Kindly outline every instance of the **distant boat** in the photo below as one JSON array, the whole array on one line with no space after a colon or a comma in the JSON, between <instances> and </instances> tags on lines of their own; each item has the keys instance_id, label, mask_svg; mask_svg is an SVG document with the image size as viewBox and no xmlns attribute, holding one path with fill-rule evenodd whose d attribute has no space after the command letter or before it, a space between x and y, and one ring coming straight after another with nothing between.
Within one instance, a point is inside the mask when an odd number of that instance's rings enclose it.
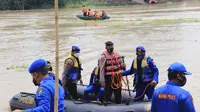
<instances>
[{"instance_id":1,"label":"distant boat","mask_svg":"<svg viewBox=\"0 0 200 112\"><path fill-rule=\"evenodd\" d=\"M157 0L143 0L146 2L150 4L157 4Z\"/></svg>"},{"instance_id":2,"label":"distant boat","mask_svg":"<svg viewBox=\"0 0 200 112\"><path fill-rule=\"evenodd\" d=\"M98 18L86 16L80 15L76 15L76 17L80 18L78 19L87 20L101 20L110 19L110 17L109 16Z\"/></svg>"}]
</instances>

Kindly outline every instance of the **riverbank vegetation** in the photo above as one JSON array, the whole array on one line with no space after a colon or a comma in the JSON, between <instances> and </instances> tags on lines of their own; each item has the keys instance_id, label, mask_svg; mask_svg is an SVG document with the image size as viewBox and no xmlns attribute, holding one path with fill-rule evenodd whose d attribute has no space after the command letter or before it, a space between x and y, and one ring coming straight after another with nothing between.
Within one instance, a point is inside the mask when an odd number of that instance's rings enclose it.
<instances>
[{"instance_id":1,"label":"riverbank vegetation","mask_svg":"<svg viewBox=\"0 0 200 112\"><path fill-rule=\"evenodd\" d=\"M54 0L0 0L0 10L23 10L34 9L38 9L53 8L54 6ZM65 7L65 6L67 2L67 0L59 0L59 6L60 8Z\"/></svg>"},{"instance_id":2,"label":"riverbank vegetation","mask_svg":"<svg viewBox=\"0 0 200 112\"><path fill-rule=\"evenodd\" d=\"M35 9L39 9L54 8L54 0L0 0L0 10L24 10ZM86 5L103 6L120 5L122 5L126 3L124 2L120 2L122 3L116 2L114 0L110 2L98 2L98 0L59 0L59 8L68 7L79 7L83 5L83 4ZM137 2L130 2L130 4L134 5Z\"/></svg>"},{"instance_id":3,"label":"riverbank vegetation","mask_svg":"<svg viewBox=\"0 0 200 112\"><path fill-rule=\"evenodd\" d=\"M54 8L54 0L0 0L0 10L22 10L37 9L41 9ZM59 2L59 8L69 7L73 7L77 8L78 7L82 7L82 5L91 6L109 6L126 5L132 5L141 4L134 0L123 0L123 3L122 0L58 0ZM170 2L185 1L183 0L157 0L157 1L163 3L163 2L172 1Z\"/></svg>"}]
</instances>

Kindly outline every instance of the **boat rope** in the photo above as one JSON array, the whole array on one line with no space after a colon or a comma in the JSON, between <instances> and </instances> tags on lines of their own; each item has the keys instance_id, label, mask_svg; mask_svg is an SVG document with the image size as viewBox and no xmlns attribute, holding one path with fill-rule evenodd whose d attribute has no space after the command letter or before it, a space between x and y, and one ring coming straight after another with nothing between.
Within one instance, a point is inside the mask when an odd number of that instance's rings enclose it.
<instances>
[{"instance_id":1,"label":"boat rope","mask_svg":"<svg viewBox=\"0 0 200 112\"><path fill-rule=\"evenodd\" d=\"M111 85L112 89L118 89L122 87L122 81L123 77L122 79L122 74L119 74L119 72L115 72L117 73L113 73L111 77Z\"/></svg>"},{"instance_id":2,"label":"boat rope","mask_svg":"<svg viewBox=\"0 0 200 112\"><path fill-rule=\"evenodd\" d=\"M136 97L135 98L131 97L125 93L125 92L124 90L124 94L133 100L136 100L140 98L145 94L147 89L151 84L150 82L149 85L148 83L144 90L142 94L140 96ZM125 84L125 88L126 90L128 86L126 85L128 84Z\"/></svg>"},{"instance_id":3,"label":"boat rope","mask_svg":"<svg viewBox=\"0 0 200 112\"><path fill-rule=\"evenodd\" d=\"M122 78L124 82L124 80L121 73L120 73L121 71L118 66L119 71L118 69L118 72L114 72L114 69L112 69L111 84L111 88L114 89L118 89L122 87ZM115 55L114 54L114 58L117 60L114 61L112 57L110 57L111 61L111 66L114 67L114 63L116 61L117 65L121 65L120 61L119 61L117 56Z\"/></svg>"},{"instance_id":4,"label":"boat rope","mask_svg":"<svg viewBox=\"0 0 200 112\"><path fill-rule=\"evenodd\" d=\"M123 81L125 85L125 89L129 88L128 87L128 86L125 81L125 79L121 76L123 75L118 73L120 72L115 73L117 74L112 75L112 79L110 80L112 80L111 85L112 89L118 89L122 87L122 81ZM125 93L125 90L123 94L124 95L125 95L134 100L136 100L140 98L145 94L147 89L151 84L150 82L145 88L143 92L140 96L134 98Z\"/></svg>"}]
</instances>

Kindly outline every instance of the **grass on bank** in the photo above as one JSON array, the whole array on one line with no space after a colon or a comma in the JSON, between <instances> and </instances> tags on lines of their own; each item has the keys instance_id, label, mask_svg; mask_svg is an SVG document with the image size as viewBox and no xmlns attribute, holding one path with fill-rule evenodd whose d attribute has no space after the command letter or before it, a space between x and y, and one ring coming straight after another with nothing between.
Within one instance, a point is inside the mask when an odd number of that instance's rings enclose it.
<instances>
[{"instance_id":1,"label":"grass on bank","mask_svg":"<svg viewBox=\"0 0 200 112\"><path fill-rule=\"evenodd\" d=\"M26 69L30 66L27 64L23 64L21 65L11 65L11 66L7 68L7 70L14 69Z\"/></svg>"},{"instance_id":2,"label":"grass on bank","mask_svg":"<svg viewBox=\"0 0 200 112\"><path fill-rule=\"evenodd\" d=\"M182 19L184 18L181 18L177 19L156 19L148 22L151 24L162 25L174 24L185 23L200 23L200 19L194 18L190 18Z\"/></svg>"}]
</instances>

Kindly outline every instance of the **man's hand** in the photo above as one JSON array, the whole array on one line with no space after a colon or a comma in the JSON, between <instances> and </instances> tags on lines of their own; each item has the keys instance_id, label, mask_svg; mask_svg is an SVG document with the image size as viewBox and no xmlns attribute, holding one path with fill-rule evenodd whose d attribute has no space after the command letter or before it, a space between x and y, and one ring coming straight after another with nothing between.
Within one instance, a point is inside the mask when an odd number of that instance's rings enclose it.
<instances>
[{"instance_id":1,"label":"man's hand","mask_svg":"<svg viewBox=\"0 0 200 112\"><path fill-rule=\"evenodd\" d=\"M105 82L101 82L101 85L104 89L105 87Z\"/></svg>"},{"instance_id":2,"label":"man's hand","mask_svg":"<svg viewBox=\"0 0 200 112\"><path fill-rule=\"evenodd\" d=\"M123 72L121 69L118 73L118 74L122 74Z\"/></svg>"},{"instance_id":3,"label":"man's hand","mask_svg":"<svg viewBox=\"0 0 200 112\"><path fill-rule=\"evenodd\" d=\"M121 65L123 66L121 67L126 68L126 64L125 63Z\"/></svg>"},{"instance_id":4,"label":"man's hand","mask_svg":"<svg viewBox=\"0 0 200 112\"><path fill-rule=\"evenodd\" d=\"M151 83L152 86L156 86L157 84L157 83L154 79Z\"/></svg>"},{"instance_id":5,"label":"man's hand","mask_svg":"<svg viewBox=\"0 0 200 112\"><path fill-rule=\"evenodd\" d=\"M12 112L24 112L21 110L17 109Z\"/></svg>"},{"instance_id":6,"label":"man's hand","mask_svg":"<svg viewBox=\"0 0 200 112\"><path fill-rule=\"evenodd\" d=\"M81 78L80 83L82 86L83 84L83 82Z\"/></svg>"}]
</instances>

